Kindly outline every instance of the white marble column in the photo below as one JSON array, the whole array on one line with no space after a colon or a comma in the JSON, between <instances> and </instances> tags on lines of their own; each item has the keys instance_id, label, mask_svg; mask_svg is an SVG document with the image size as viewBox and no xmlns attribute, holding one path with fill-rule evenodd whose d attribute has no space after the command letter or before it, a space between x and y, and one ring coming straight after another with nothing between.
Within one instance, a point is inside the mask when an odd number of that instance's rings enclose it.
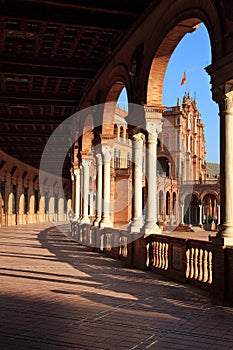
<instances>
[{"instance_id":1,"label":"white marble column","mask_svg":"<svg viewBox=\"0 0 233 350\"><path fill-rule=\"evenodd\" d=\"M161 121L156 122L158 123L152 122L146 122L146 128L148 132L147 138L146 157L146 166L147 192L146 215L145 219L144 232L145 234L162 233L157 224L157 207L156 203L157 193L157 175L156 177L157 171L157 135L161 130L162 125Z\"/></svg>"},{"instance_id":2,"label":"white marble column","mask_svg":"<svg viewBox=\"0 0 233 350\"><path fill-rule=\"evenodd\" d=\"M89 172L90 163L92 162L85 160L83 162L82 160L83 174L83 211L81 220L81 224L88 223L89 225L90 221L88 214L88 203L89 185L89 176L90 170Z\"/></svg>"},{"instance_id":3,"label":"white marble column","mask_svg":"<svg viewBox=\"0 0 233 350\"><path fill-rule=\"evenodd\" d=\"M199 205L199 224L201 227L202 223L202 209L203 205Z\"/></svg>"},{"instance_id":4,"label":"white marble column","mask_svg":"<svg viewBox=\"0 0 233 350\"><path fill-rule=\"evenodd\" d=\"M111 158L111 154L109 149L106 145L102 147L103 161L103 208L102 219L100 223L100 227L113 227L113 224L110 218L110 191L111 175L110 171L111 167L110 166Z\"/></svg>"},{"instance_id":5,"label":"white marble column","mask_svg":"<svg viewBox=\"0 0 233 350\"><path fill-rule=\"evenodd\" d=\"M76 220L80 221L80 202L81 196L80 189L81 191L80 176L80 170L79 168L74 170L75 180L75 214Z\"/></svg>"},{"instance_id":6,"label":"white marble column","mask_svg":"<svg viewBox=\"0 0 233 350\"><path fill-rule=\"evenodd\" d=\"M217 225L220 225L220 205L217 205Z\"/></svg>"},{"instance_id":7,"label":"white marble column","mask_svg":"<svg viewBox=\"0 0 233 350\"><path fill-rule=\"evenodd\" d=\"M233 84L225 84L218 92L218 99L220 94L222 97L222 101L219 101L220 113L220 170L220 186L221 214L220 212L221 218L220 223L221 227L221 231L217 235L217 237L213 237L213 242L217 244L233 246L233 174L233 136Z\"/></svg>"},{"instance_id":8,"label":"white marble column","mask_svg":"<svg viewBox=\"0 0 233 350\"><path fill-rule=\"evenodd\" d=\"M75 178L73 173L71 174L72 190L72 195L71 193L72 197L72 203L71 201L72 208L71 208L74 213L75 199Z\"/></svg>"},{"instance_id":9,"label":"white marble column","mask_svg":"<svg viewBox=\"0 0 233 350\"><path fill-rule=\"evenodd\" d=\"M181 207L181 224L184 225L184 204L182 204Z\"/></svg>"},{"instance_id":10,"label":"white marble column","mask_svg":"<svg viewBox=\"0 0 233 350\"><path fill-rule=\"evenodd\" d=\"M133 154L132 153L133 169L133 192L134 190L133 196L132 211L133 209L132 216L132 221L130 227L130 231L133 232L140 232L141 229L143 225L142 210L142 173L143 175L142 166L142 158L143 144L144 136L142 133L138 133L133 136L132 146L132 150Z\"/></svg>"},{"instance_id":11,"label":"white marble column","mask_svg":"<svg viewBox=\"0 0 233 350\"><path fill-rule=\"evenodd\" d=\"M83 216L83 195L84 179L84 169L82 164L81 163L79 168L80 170L80 222Z\"/></svg>"},{"instance_id":12,"label":"white marble column","mask_svg":"<svg viewBox=\"0 0 233 350\"><path fill-rule=\"evenodd\" d=\"M96 201L96 215L94 223L94 226L99 226L100 220L101 222L102 208L102 157L101 153L98 153L95 155L96 159Z\"/></svg>"},{"instance_id":13,"label":"white marble column","mask_svg":"<svg viewBox=\"0 0 233 350\"><path fill-rule=\"evenodd\" d=\"M60 190L61 193L59 193L58 202L58 221L65 221L64 214L64 203L65 197L64 199L63 191Z\"/></svg>"}]
</instances>

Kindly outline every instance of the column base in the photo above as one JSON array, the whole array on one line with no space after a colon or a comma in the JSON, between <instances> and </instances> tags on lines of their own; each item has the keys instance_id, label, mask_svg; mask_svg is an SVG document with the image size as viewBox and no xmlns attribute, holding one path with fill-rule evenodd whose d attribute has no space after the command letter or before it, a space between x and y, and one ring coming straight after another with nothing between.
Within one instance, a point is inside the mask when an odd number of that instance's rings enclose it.
<instances>
[{"instance_id":1,"label":"column base","mask_svg":"<svg viewBox=\"0 0 233 350\"><path fill-rule=\"evenodd\" d=\"M134 220L130 223L129 228L129 232L134 233L140 233L143 226L143 224L142 220L138 219L137 219L135 220Z\"/></svg>"},{"instance_id":2,"label":"column base","mask_svg":"<svg viewBox=\"0 0 233 350\"><path fill-rule=\"evenodd\" d=\"M80 222L80 224L90 224L90 220L89 217L83 217Z\"/></svg>"},{"instance_id":3,"label":"column base","mask_svg":"<svg viewBox=\"0 0 233 350\"><path fill-rule=\"evenodd\" d=\"M157 234L161 234L162 232L162 231L156 223L152 222L149 222L147 223L142 227L141 232L145 234L143 235Z\"/></svg>"},{"instance_id":4,"label":"column base","mask_svg":"<svg viewBox=\"0 0 233 350\"><path fill-rule=\"evenodd\" d=\"M96 219L93 224L93 226L98 227L99 227L100 221L101 223L101 218L97 219Z\"/></svg>"},{"instance_id":5,"label":"column base","mask_svg":"<svg viewBox=\"0 0 233 350\"><path fill-rule=\"evenodd\" d=\"M222 237L221 235L217 236L219 235L215 236L213 236L208 239L210 240L212 244L223 246L233 246L233 237Z\"/></svg>"},{"instance_id":6,"label":"column base","mask_svg":"<svg viewBox=\"0 0 233 350\"><path fill-rule=\"evenodd\" d=\"M100 220L99 227L103 228L107 227L112 228L113 226L113 225L112 221L108 218L104 218L101 222Z\"/></svg>"},{"instance_id":7,"label":"column base","mask_svg":"<svg viewBox=\"0 0 233 350\"><path fill-rule=\"evenodd\" d=\"M226 223L228 224L223 224L219 227L221 227L221 230L216 234L218 235L214 236L210 237L210 241L214 244L224 246L233 246L233 223Z\"/></svg>"}]
</instances>

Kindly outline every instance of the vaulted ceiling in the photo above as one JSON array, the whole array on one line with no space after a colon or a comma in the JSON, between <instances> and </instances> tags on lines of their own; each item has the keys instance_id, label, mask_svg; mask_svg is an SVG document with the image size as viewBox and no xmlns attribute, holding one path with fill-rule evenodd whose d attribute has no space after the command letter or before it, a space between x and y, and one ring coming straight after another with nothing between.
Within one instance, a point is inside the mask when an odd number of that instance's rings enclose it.
<instances>
[{"instance_id":1,"label":"vaulted ceiling","mask_svg":"<svg viewBox=\"0 0 233 350\"><path fill-rule=\"evenodd\" d=\"M47 140L55 128L64 120L77 111L82 97L97 74L110 58L111 54L130 31L134 29L143 12L148 11L151 0L78 0L42 0L0 0L0 148L11 155L35 167L39 167L41 155ZM69 158L66 162L65 176L69 176Z\"/></svg>"}]
</instances>

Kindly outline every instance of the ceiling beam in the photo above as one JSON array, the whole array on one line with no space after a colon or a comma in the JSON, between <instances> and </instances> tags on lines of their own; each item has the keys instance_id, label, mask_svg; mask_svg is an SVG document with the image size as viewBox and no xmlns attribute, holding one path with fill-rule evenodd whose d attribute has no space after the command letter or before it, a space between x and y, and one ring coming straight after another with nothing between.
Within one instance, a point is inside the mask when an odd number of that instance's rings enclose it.
<instances>
[{"instance_id":1,"label":"ceiling beam","mask_svg":"<svg viewBox=\"0 0 233 350\"><path fill-rule=\"evenodd\" d=\"M42 105L61 106L78 106L79 101L77 100L68 100L70 99L64 100L58 99L40 96L41 97L28 97L28 95L22 96L16 96L0 95L0 102L3 103L17 105Z\"/></svg>"},{"instance_id":2,"label":"ceiling beam","mask_svg":"<svg viewBox=\"0 0 233 350\"><path fill-rule=\"evenodd\" d=\"M97 1L79 1L77 4L77 0L71 1L48 0L44 0L43 3L49 6L54 6L63 8L67 8L76 10L95 11L95 12L108 13L122 15L127 15L131 16L136 14L140 11L139 10L137 6L127 6L126 0L123 5L122 7L118 1L112 2L114 1L103 2L99 7L95 6L96 2ZM27 2L41 4L41 0L27 0ZM134 1L134 5L136 5L136 1Z\"/></svg>"},{"instance_id":3,"label":"ceiling beam","mask_svg":"<svg viewBox=\"0 0 233 350\"><path fill-rule=\"evenodd\" d=\"M26 1L15 0L11 0L7 6L7 1L0 3L0 9L1 17L5 17L7 19L16 19L26 21L32 21L43 22L51 24L64 24L74 26L77 28L85 28L101 30L107 30L117 32L124 32L129 30L137 15L128 15L121 13L112 13L93 11L86 9L86 10L67 8L49 6L41 1L37 3L26 3Z\"/></svg>"},{"instance_id":4,"label":"ceiling beam","mask_svg":"<svg viewBox=\"0 0 233 350\"><path fill-rule=\"evenodd\" d=\"M80 79L91 79L95 77L96 71L96 67L88 67L84 66L80 67L79 65L75 66L59 65L55 63L53 64L48 64L42 61L26 60L19 59L15 60L11 58L7 59L0 59L0 72L3 73L13 74L11 73L18 74L54 77Z\"/></svg>"}]
</instances>

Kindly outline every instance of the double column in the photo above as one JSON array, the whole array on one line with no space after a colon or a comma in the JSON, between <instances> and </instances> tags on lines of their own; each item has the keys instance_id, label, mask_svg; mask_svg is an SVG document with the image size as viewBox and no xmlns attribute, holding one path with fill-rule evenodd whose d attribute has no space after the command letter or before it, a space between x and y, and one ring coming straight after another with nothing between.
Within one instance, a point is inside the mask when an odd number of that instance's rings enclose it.
<instances>
[{"instance_id":1,"label":"double column","mask_svg":"<svg viewBox=\"0 0 233 350\"><path fill-rule=\"evenodd\" d=\"M75 218L78 222L82 224L85 223L90 223L90 221L88 213L88 208L89 204L88 200L89 192L89 173L90 173L89 169L91 164L91 160L83 160L81 164L78 168L74 170L74 192L73 196L74 206L73 210L75 214Z\"/></svg>"}]
</instances>

